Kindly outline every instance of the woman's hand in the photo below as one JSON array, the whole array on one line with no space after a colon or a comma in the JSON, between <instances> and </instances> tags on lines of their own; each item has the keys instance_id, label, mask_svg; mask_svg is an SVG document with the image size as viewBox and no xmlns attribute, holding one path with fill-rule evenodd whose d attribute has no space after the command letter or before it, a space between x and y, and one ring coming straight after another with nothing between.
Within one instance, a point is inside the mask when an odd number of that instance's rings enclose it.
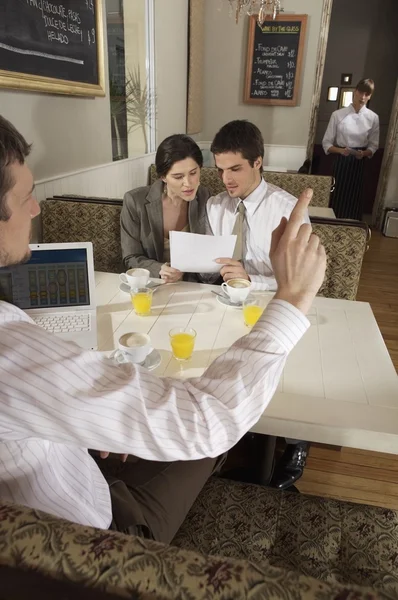
<instances>
[{"instance_id":1,"label":"woman's hand","mask_svg":"<svg viewBox=\"0 0 398 600\"><path fill-rule=\"evenodd\" d=\"M167 283L174 283L182 279L184 274L184 273L180 271L177 269L172 268L168 263L164 263L166 264L163 264L160 270L160 278L164 280L166 284Z\"/></svg>"},{"instance_id":2,"label":"woman's hand","mask_svg":"<svg viewBox=\"0 0 398 600\"><path fill-rule=\"evenodd\" d=\"M350 154L350 152L348 148L341 148L340 150L340 154L344 156L349 156Z\"/></svg>"}]
</instances>

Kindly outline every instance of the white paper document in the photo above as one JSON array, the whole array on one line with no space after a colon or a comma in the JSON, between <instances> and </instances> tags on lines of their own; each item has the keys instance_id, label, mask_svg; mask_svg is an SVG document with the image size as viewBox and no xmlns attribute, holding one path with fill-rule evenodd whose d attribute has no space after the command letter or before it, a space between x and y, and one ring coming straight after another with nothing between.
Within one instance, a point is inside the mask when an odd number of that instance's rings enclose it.
<instances>
[{"instance_id":1,"label":"white paper document","mask_svg":"<svg viewBox=\"0 0 398 600\"><path fill-rule=\"evenodd\" d=\"M188 273L214 273L219 271L222 266L214 262L216 259L225 257L232 258L237 236L235 235L217 236L196 234L185 232L171 231L169 235L170 241L170 247L171 267L178 269L183 272Z\"/></svg>"}]
</instances>

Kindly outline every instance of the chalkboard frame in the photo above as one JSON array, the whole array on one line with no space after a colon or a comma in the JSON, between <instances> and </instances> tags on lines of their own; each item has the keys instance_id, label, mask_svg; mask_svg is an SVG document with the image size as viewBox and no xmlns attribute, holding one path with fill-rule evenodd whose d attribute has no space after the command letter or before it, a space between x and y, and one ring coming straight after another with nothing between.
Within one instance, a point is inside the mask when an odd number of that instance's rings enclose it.
<instances>
[{"instance_id":1,"label":"chalkboard frame","mask_svg":"<svg viewBox=\"0 0 398 600\"><path fill-rule=\"evenodd\" d=\"M66 80L4 70L0 70L0 88L33 91L46 93L78 96L101 97L105 96L105 74L104 51L104 39L103 6L102 0L94 0L95 6L96 21L95 25L96 29L97 51L97 72L98 84L91 84L82 82Z\"/></svg>"},{"instance_id":2,"label":"chalkboard frame","mask_svg":"<svg viewBox=\"0 0 398 600\"><path fill-rule=\"evenodd\" d=\"M243 103L262 105L281 106L297 106L299 94L301 88L302 74L302 65L308 15L284 14L286 15L279 15L270 23L283 21L298 22L301 24L300 34L294 83L294 91L292 99L250 98L253 72L252 74L254 52L255 34L258 25L257 21L258 15L252 15L249 19L249 29L247 51L246 72Z\"/></svg>"}]
</instances>

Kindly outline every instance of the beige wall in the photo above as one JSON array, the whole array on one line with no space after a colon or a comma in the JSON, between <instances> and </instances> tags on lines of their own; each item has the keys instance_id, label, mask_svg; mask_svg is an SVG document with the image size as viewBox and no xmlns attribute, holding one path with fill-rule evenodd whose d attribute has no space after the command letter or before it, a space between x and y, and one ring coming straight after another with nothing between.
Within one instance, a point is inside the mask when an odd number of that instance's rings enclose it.
<instances>
[{"instance_id":1,"label":"beige wall","mask_svg":"<svg viewBox=\"0 0 398 600\"><path fill-rule=\"evenodd\" d=\"M308 21L302 75L302 86L298 107L251 106L242 102L247 50L248 19L243 16L237 26L234 19L229 17L227 1L220 11L220 2L213 0L205 0L205 56L204 77L205 97L203 130L197 138L203 140L211 140L218 129L229 120L243 118L251 120L261 129L266 144L306 146L308 135L309 116L314 83L317 50L323 0L284 0L285 14L308 14Z\"/></svg>"},{"instance_id":2,"label":"beige wall","mask_svg":"<svg viewBox=\"0 0 398 600\"><path fill-rule=\"evenodd\" d=\"M155 54L157 113L156 142L157 146L165 137L174 133L184 133L186 128L187 76L187 47L188 25L188 0L155 0Z\"/></svg>"},{"instance_id":3,"label":"beige wall","mask_svg":"<svg viewBox=\"0 0 398 600\"><path fill-rule=\"evenodd\" d=\"M12 122L34 146L29 162L37 180L107 162L112 160L109 103L108 97L102 98L79 98L56 95L22 92L0 89L0 113ZM107 58L105 64L106 84L108 84Z\"/></svg>"}]
</instances>

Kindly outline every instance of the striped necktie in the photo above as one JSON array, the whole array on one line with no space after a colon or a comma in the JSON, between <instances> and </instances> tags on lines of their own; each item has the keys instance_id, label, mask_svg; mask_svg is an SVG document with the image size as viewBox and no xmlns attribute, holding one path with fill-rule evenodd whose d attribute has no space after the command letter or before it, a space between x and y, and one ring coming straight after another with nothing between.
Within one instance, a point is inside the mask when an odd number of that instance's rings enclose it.
<instances>
[{"instance_id":1,"label":"striped necktie","mask_svg":"<svg viewBox=\"0 0 398 600\"><path fill-rule=\"evenodd\" d=\"M246 209L243 201L240 201L238 208L238 213L234 225L232 233L233 235L237 235L236 243L233 255L233 259L238 260L243 260L243 229L245 217L245 213Z\"/></svg>"}]
</instances>

